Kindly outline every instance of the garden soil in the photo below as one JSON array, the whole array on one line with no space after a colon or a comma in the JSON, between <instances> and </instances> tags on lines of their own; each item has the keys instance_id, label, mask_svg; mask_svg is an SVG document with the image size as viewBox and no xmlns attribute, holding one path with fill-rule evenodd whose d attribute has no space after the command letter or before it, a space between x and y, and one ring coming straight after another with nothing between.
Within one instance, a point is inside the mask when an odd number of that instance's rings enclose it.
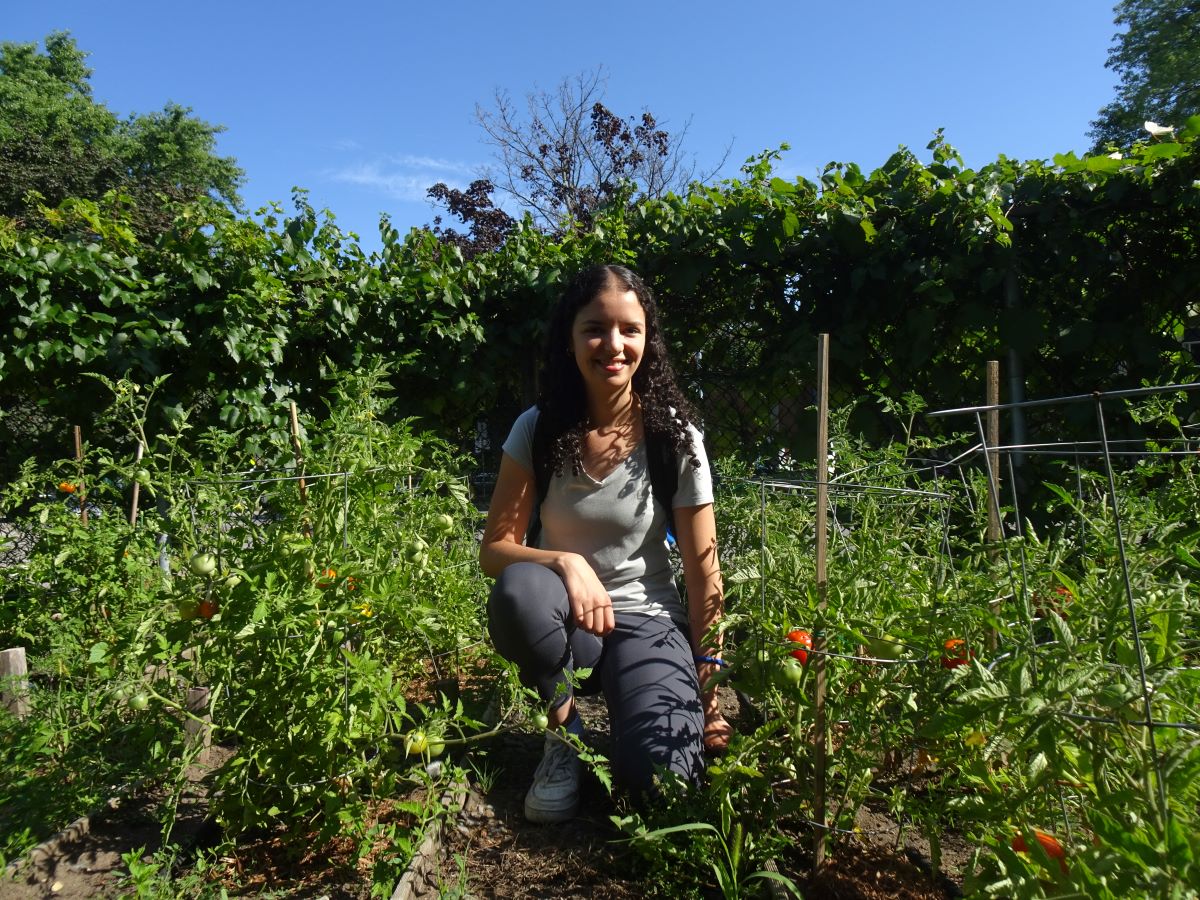
<instances>
[{"instance_id":1,"label":"garden soil","mask_svg":"<svg viewBox=\"0 0 1200 900\"><path fill-rule=\"evenodd\" d=\"M539 734L510 732L488 742L467 761L474 772L462 811L444 825L441 850L417 888L417 898L644 898L651 887L640 859L623 842L609 819L615 808L599 781L585 780L581 815L566 824L537 826L523 820L523 797L543 749ZM929 872L927 842L910 830L898 845L899 827L884 811L866 808L857 823L862 833L851 842L840 842L832 859L817 874L810 873L803 857L779 861L779 870L798 883L807 898L935 900L957 896L971 848L949 836L942 836L942 873ZM151 853L162 840L154 806L161 798L152 795L132 797L92 816L86 831L59 841L16 879L0 880L0 900L43 900L47 898L118 897L124 865L121 855L143 846ZM307 847L297 854L294 837L280 833L238 845L237 859L218 860L212 872L233 896L320 897L330 900L357 900L369 897L369 878L352 860L351 846ZM202 774L197 771L172 839L186 846L204 842L207 827ZM603 700L583 697L580 702L595 748L604 753L608 740ZM723 703L730 721L751 727L732 692L723 692ZM812 835L795 835L797 847L807 847Z\"/></svg>"},{"instance_id":2,"label":"garden soil","mask_svg":"<svg viewBox=\"0 0 1200 900\"><path fill-rule=\"evenodd\" d=\"M609 817L615 810L602 786L593 778L585 781L580 815L569 823L547 826L530 825L523 818L523 797L542 753L541 735L512 733L496 739L474 762L478 772L461 816L446 829L440 862L417 897L526 898L642 898L648 895L648 884L641 861L622 842ZM929 845L919 834L909 834L898 847L898 824L883 812L864 809L858 823L863 835L853 844L843 842L830 862L815 874L781 861L780 870L793 879L808 898L932 900L960 896L961 872L969 858L970 847L949 837L943 837L943 873L931 873L927 860ZM603 700L581 697L580 706L591 733L590 740L603 754L607 740ZM722 692L727 717L749 727L733 692ZM806 846L812 837L798 834L797 841Z\"/></svg>"},{"instance_id":3,"label":"garden soil","mask_svg":"<svg viewBox=\"0 0 1200 900\"><path fill-rule=\"evenodd\" d=\"M162 845L162 829L156 814L165 797L160 790L131 791L128 795L110 800L107 804L38 847L19 864L14 877L0 877L0 900L44 900L48 898L96 898L116 897L120 894L122 877L128 870L121 856L139 849L150 855ZM193 845L213 828L207 818L205 777L211 769L219 766L232 754L224 748L212 747L207 750L203 766L193 766L188 773L189 782L177 806L177 816L169 839L171 843L184 847Z\"/></svg>"}]
</instances>

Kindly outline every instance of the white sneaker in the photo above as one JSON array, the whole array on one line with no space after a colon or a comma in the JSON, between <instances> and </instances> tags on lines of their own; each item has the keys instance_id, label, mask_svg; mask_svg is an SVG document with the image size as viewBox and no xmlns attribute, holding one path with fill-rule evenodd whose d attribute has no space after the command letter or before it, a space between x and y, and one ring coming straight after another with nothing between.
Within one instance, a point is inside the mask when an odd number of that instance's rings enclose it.
<instances>
[{"instance_id":1,"label":"white sneaker","mask_svg":"<svg viewBox=\"0 0 1200 900\"><path fill-rule=\"evenodd\" d=\"M526 820L537 823L555 823L569 820L577 814L579 806L581 764L575 748L560 736L552 732L546 733L543 757L535 772L532 784L525 798L524 809Z\"/></svg>"}]
</instances>

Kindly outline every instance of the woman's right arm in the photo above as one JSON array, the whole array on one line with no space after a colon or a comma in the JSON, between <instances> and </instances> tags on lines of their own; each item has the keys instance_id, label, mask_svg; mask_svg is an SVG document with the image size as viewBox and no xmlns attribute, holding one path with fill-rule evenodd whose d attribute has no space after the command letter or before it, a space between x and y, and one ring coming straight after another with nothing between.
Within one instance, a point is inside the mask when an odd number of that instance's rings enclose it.
<instances>
[{"instance_id":1,"label":"woman's right arm","mask_svg":"<svg viewBox=\"0 0 1200 900\"><path fill-rule=\"evenodd\" d=\"M609 595L588 563L581 555L569 552L546 550L525 546L524 541L536 497L535 474L504 452L490 506L479 555L482 572L491 577L497 577L508 566L518 562L533 562L551 569L563 580L577 626L588 632L602 636L611 632L615 624Z\"/></svg>"}]
</instances>

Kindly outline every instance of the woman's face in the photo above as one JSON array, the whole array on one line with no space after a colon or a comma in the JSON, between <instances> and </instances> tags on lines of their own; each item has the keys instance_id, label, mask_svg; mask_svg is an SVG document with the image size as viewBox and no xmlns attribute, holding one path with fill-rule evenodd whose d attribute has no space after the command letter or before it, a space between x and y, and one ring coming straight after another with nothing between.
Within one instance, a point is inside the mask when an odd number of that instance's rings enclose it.
<instances>
[{"instance_id":1,"label":"woman's face","mask_svg":"<svg viewBox=\"0 0 1200 900\"><path fill-rule=\"evenodd\" d=\"M645 313L635 293L618 286L608 286L592 301L578 310L571 329L572 343L571 350L590 397L618 396L631 388L632 378L645 353L647 328Z\"/></svg>"}]
</instances>

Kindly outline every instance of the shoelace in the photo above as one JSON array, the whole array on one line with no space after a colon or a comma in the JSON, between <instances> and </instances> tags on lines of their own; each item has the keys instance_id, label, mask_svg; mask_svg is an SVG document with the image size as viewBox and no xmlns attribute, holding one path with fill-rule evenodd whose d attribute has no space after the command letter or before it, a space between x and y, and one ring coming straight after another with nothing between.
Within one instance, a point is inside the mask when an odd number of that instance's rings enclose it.
<instances>
[{"instance_id":1,"label":"shoelace","mask_svg":"<svg viewBox=\"0 0 1200 900\"><path fill-rule=\"evenodd\" d=\"M546 749L539 770L537 780L552 783L572 780L574 776L574 767L576 756L574 748L565 741L554 740L551 746Z\"/></svg>"}]
</instances>

